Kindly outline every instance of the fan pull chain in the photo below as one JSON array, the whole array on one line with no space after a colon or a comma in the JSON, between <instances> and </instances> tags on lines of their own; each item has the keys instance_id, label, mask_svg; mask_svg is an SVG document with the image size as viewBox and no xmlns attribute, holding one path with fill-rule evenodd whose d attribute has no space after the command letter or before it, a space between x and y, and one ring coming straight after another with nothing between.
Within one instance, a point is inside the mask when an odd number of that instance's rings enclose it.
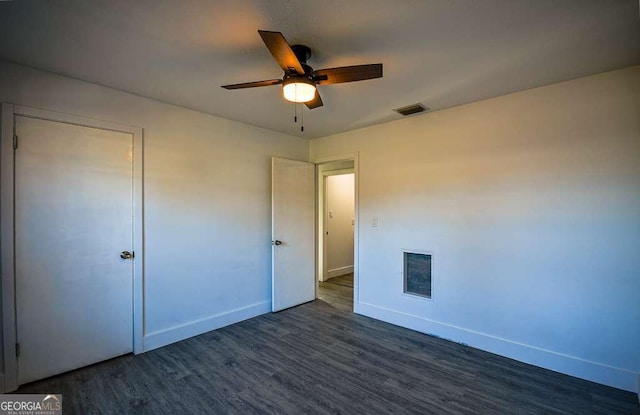
<instances>
[{"instance_id":1,"label":"fan pull chain","mask_svg":"<svg viewBox=\"0 0 640 415\"><path fill-rule=\"evenodd\" d=\"M302 132L304 132L304 108L300 106L301 131ZM302 105L298 103L294 103L294 123L297 123L298 119L298 105Z\"/></svg>"}]
</instances>

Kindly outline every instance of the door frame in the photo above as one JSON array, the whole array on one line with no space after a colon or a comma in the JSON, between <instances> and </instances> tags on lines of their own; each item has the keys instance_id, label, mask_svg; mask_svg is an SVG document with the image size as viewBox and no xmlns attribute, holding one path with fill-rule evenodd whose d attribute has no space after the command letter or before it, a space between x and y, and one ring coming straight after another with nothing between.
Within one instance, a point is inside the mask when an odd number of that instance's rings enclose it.
<instances>
[{"instance_id":1,"label":"door frame","mask_svg":"<svg viewBox=\"0 0 640 415\"><path fill-rule=\"evenodd\" d=\"M4 376L0 376L0 388L3 392L14 391L18 386L18 369L16 351L16 332L15 261L15 163L14 141L16 115L131 134L133 138L133 248L136 255L133 264L133 350L135 354L143 352L144 320L143 316L144 264L143 170L143 128L51 111L2 103L1 107L0 160L0 245L2 284L2 324Z\"/></svg>"},{"instance_id":2,"label":"door frame","mask_svg":"<svg viewBox=\"0 0 640 415\"><path fill-rule=\"evenodd\" d=\"M318 294L319 278L319 270L325 271L320 265L324 260L325 248L319 249L323 246L324 240L324 220L320 221L320 216L324 214L324 210L325 197L319 193L325 191L324 186L321 182L324 179L322 174L319 174L319 166L324 164L343 161L353 161L354 187L354 278L353 313L359 313L359 225L359 152L352 152L354 153L341 154L333 156L315 158L311 162L316 165L316 175L318 178L316 192L316 234L317 238L316 243L316 273L315 277L316 285L316 299Z\"/></svg>"}]
</instances>

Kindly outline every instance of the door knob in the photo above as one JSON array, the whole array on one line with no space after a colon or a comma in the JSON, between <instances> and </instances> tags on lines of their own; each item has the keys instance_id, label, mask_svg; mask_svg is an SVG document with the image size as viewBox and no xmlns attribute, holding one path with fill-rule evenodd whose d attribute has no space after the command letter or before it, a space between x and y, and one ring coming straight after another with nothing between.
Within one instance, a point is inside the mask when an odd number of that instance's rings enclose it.
<instances>
[{"instance_id":1,"label":"door knob","mask_svg":"<svg viewBox=\"0 0 640 415\"><path fill-rule=\"evenodd\" d=\"M124 259L132 259L134 257L134 253L127 251L122 251L120 255L121 258Z\"/></svg>"},{"instance_id":2,"label":"door knob","mask_svg":"<svg viewBox=\"0 0 640 415\"><path fill-rule=\"evenodd\" d=\"M282 241L278 240L276 240L272 243L277 246L282 245Z\"/></svg>"}]
</instances>

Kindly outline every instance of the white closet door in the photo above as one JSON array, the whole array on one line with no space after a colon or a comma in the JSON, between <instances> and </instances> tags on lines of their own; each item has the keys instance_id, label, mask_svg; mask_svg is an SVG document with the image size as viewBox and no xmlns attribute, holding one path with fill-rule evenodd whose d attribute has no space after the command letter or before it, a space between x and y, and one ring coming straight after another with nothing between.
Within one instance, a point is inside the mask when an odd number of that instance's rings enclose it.
<instances>
[{"instance_id":1,"label":"white closet door","mask_svg":"<svg viewBox=\"0 0 640 415\"><path fill-rule=\"evenodd\" d=\"M133 219L133 185L132 162L133 136L129 134L47 120L18 116L15 121L19 144L15 154L15 235L17 338L19 344L18 371L19 385L131 352L133 348L133 259L121 259L121 251L132 251Z\"/></svg>"}]
</instances>

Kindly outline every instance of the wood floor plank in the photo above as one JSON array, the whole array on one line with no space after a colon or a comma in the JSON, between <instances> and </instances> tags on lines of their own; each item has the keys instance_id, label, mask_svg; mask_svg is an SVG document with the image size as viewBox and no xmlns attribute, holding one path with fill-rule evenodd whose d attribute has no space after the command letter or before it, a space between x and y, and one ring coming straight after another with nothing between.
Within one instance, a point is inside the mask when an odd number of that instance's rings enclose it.
<instances>
[{"instance_id":1,"label":"wood floor plank","mask_svg":"<svg viewBox=\"0 0 640 415\"><path fill-rule=\"evenodd\" d=\"M539 368L452 342L353 314L353 291L347 278L319 284L319 300L276 313L268 314L136 356L128 355L23 386L17 393L62 393L65 414L378 414L443 414L447 415L496 414L619 414L640 415L640 406L634 394L600 385Z\"/></svg>"}]
</instances>

